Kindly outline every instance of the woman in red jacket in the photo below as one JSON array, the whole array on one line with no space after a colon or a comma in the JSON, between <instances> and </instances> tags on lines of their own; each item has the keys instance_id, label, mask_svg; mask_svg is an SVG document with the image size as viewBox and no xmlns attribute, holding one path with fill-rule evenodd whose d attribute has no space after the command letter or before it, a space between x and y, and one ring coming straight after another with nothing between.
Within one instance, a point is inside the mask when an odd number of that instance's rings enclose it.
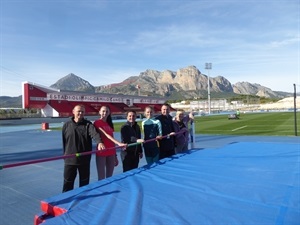
<instances>
[{"instance_id":1,"label":"woman in red jacket","mask_svg":"<svg viewBox=\"0 0 300 225\"><path fill-rule=\"evenodd\" d=\"M117 157L115 145L121 146L122 147L126 147L126 144L120 142L115 139L114 138L113 134L114 130L114 126L113 125L109 107L103 105L100 109L99 113L100 115L100 119L96 120L94 123L94 125L99 132L105 146L105 150L99 151L97 151L96 156L96 163L98 176L98 180L104 179L113 175L114 167L118 165L118 159Z\"/></svg>"}]
</instances>

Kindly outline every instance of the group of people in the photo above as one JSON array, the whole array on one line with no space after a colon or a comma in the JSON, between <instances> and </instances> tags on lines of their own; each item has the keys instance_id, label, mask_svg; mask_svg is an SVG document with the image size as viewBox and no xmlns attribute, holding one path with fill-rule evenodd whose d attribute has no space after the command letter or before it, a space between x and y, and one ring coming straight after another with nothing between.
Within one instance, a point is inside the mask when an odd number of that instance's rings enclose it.
<instances>
[{"instance_id":1,"label":"group of people","mask_svg":"<svg viewBox=\"0 0 300 225\"><path fill-rule=\"evenodd\" d=\"M143 156L144 151L147 164L150 165L164 158L169 157L177 153L188 150L189 135L188 122L192 122L194 118L192 112L188 115L184 115L184 111L180 110L176 112L174 119L170 116L170 107L167 103L161 106L161 114L154 118L154 111L150 106L145 108L144 114L145 118L141 123L141 127L136 121L137 113L132 110L127 112L126 117L127 121L121 128L121 141L114 139L114 128L109 107L105 106L101 107L99 112L100 118L93 123L84 118L85 108L81 105L76 105L72 111L73 117L63 125L62 131L63 151L64 155L75 155L79 153L89 152L93 150L92 143L93 139L97 143L96 148L96 163L98 180L104 179L112 176L114 169L119 163L116 150L116 145L121 149L120 154L123 168L123 172L125 172L138 167L139 161ZM64 173L63 192L74 189L74 183L78 172L79 176L79 187L89 184L91 154L86 154L79 157L66 157L64 160Z\"/></svg>"}]
</instances>

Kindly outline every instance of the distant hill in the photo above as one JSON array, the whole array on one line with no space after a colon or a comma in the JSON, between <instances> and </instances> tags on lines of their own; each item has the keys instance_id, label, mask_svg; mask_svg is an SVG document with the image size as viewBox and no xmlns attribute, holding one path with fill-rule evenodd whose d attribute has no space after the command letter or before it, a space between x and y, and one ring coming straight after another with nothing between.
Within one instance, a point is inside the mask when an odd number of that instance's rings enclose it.
<instances>
[{"instance_id":1,"label":"distant hill","mask_svg":"<svg viewBox=\"0 0 300 225\"><path fill-rule=\"evenodd\" d=\"M1 96L0 97L0 108L21 108L22 106L22 95L21 95L17 97Z\"/></svg>"},{"instance_id":2,"label":"distant hill","mask_svg":"<svg viewBox=\"0 0 300 225\"><path fill-rule=\"evenodd\" d=\"M233 84L223 76L211 77L201 73L195 66L189 66L175 71L168 70L160 71L149 69L141 73L137 76L131 76L119 83L115 83L107 85L93 86L87 81L72 73L70 73L53 84L49 87L67 91L79 91L93 93L109 93L129 95L138 95L138 93L145 96L157 96L166 97L172 100L177 100L201 98L207 98L208 90L208 78L209 80L211 98L226 98L241 95L250 95L276 99L280 99L293 96L293 93L274 91L267 87L255 83L251 83L244 81ZM0 107L22 107L22 100L21 96L17 97L12 97L2 96L0 99Z\"/></svg>"}]
</instances>

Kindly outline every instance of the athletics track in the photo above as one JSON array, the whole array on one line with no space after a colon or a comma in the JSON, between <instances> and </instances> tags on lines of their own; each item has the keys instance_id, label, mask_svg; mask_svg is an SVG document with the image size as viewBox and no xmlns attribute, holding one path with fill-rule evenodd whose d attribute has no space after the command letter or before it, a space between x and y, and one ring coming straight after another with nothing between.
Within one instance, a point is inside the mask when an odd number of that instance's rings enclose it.
<instances>
[{"instance_id":1,"label":"athletics track","mask_svg":"<svg viewBox=\"0 0 300 225\"><path fill-rule=\"evenodd\" d=\"M44 225L77 224L190 224L252 224L268 225L287 224L285 225L299 224L300 218L300 141L299 137L224 136L198 135L193 150L162 161L161 163L148 168L143 159L138 169L122 173L120 164L115 170L115 175L111 178L97 182L94 155L91 164L91 184L85 187L76 189L67 193L61 194L62 182L63 161L59 160L27 165L0 170L0 225L31 225L38 221L33 217L45 214L43 210L56 209L55 213L64 211L63 215L45 220ZM26 130L9 132L1 132L0 141L1 145L0 160L1 165L37 159L52 157L61 155L61 133L57 131L43 131L39 129ZM120 138L118 132L115 138Z\"/></svg>"}]
</instances>

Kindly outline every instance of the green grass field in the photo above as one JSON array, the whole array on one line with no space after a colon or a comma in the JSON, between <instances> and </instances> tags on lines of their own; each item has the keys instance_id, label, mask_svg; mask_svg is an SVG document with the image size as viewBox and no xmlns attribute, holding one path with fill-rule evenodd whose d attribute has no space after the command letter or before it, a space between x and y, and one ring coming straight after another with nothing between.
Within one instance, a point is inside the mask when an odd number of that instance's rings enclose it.
<instances>
[{"instance_id":1,"label":"green grass field","mask_svg":"<svg viewBox=\"0 0 300 225\"><path fill-rule=\"evenodd\" d=\"M228 115L213 115L209 116L195 117L195 134L209 134L232 135L254 135L277 136L295 136L295 131L294 112L273 112L271 113L246 113L240 115L240 119L234 120L228 120ZM297 113L297 136L300 136L300 113ZM124 122L115 122L114 124L115 132L120 132L120 129ZM58 130L62 128L60 128L54 128Z\"/></svg>"},{"instance_id":2,"label":"green grass field","mask_svg":"<svg viewBox=\"0 0 300 225\"><path fill-rule=\"evenodd\" d=\"M240 119L232 120L228 120L228 115L207 116L199 117L195 118L195 124L196 134L211 134L234 135L257 135L280 136L295 136L295 131L294 112L273 112L271 113L246 113L240 115ZM297 132L299 136L300 117L300 113L297 113Z\"/></svg>"},{"instance_id":3,"label":"green grass field","mask_svg":"<svg viewBox=\"0 0 300 225\"><path fill-rule=\"evenodd\" d=\"M240 115L240 119L236 120L228 120L228 115L213 115L209 116L195 117L195 129L196 134L209 134L232 135L256 135L279 136L295 136L294 116L294 112L273 112L271 113L246 113ZM300 113L297 113L297 133L300 137ZM120 128L123 123L114 123L116 133L120 131Z\"/></svg>"}]
</instances>

